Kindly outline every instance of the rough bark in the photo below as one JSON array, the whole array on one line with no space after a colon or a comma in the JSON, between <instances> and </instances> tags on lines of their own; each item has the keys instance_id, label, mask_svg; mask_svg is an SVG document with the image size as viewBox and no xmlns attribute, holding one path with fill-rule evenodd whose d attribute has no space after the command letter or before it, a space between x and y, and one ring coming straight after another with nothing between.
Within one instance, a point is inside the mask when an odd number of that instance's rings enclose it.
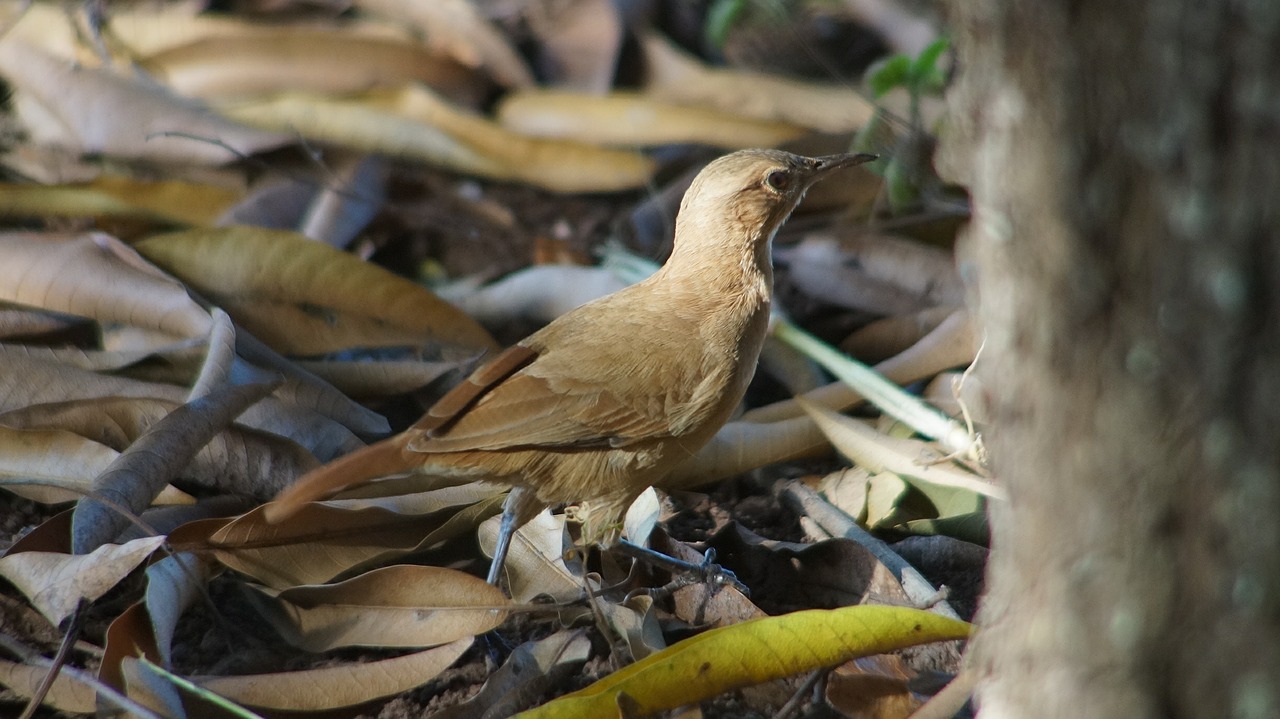
<instances>
[{"instance_id":1,"label":"rough bark","mask_svg":"<svg viewBox=\"0 0 1280 719\"><path fill-rule=\"evenodd\" d=\"M986 677L978 695L983 717L1280 717L1280 215L1280 4L1270 0L1228 2L1065 0L965 0L952 5L961 72L945 166L972 190L975 214L966 240L977 270L974 295L988 334L979 369L992 391L996 421L988 443L1013 499L994 519L994 548L975 659Z\"/></svg>"}]
</instances>

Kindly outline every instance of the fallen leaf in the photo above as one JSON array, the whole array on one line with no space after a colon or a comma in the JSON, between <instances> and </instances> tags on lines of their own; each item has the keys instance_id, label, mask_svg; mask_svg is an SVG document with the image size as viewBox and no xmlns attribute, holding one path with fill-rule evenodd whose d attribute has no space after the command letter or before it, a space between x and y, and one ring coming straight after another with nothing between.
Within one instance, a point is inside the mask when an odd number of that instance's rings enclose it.
<instances>
[{"instance_id":1,"label":"fallen leaf","mask_svg":"<svg viewBox=\"0 0 1280 719\"><path fill-rule=\"evenodd\" d=\"M534 137L569 139L601 145L623 147L645 147L690 143L729 149L756 147L773 147L804 134L806 130L800 126L774 121L760 120L716 109L665 102L655 97L638 93L614 92L606 95L568 92L560 90L528 90L506 95L497 107L497 121L510 130Z\"/></svg>"},{"instance_id":2,"label":"fallen leaf","mask_svg":"<svg viewBox=\"0 0 1280 719\"><path fill-rule=\"evenodd\" d=\"M457 507L448 507L426 515L402 515L379 508L345 510L312 503L284 522L271 525L264 520L262 506L227 524L212 535L208 544L217 559L227 566L250 576L266 585L280 589L329 581L345 572L354 571L426 548L475 529L479 522L499 511L504 498L495 496L478 503Z\"/></svg>"},{"instance_id":3,"label":"fallen leaf","mask_svg":"<svg viewBox=\"0 0 1280 719\"><path fill-rule=\"evenodd\" d=\"M117 175L103 175L89 182L50 186L30 184L0 184L0 215L23 217L135 217L160 222L187 225L210 225L243 195L243 190L176 180L148 181Z\"/></svg>"},{"instance_id":4,"label":"fallen leaf","mask_svg":"<svg viewBox=\"0 0 1280 719\"><path fill-rule=\"evenodd\" d=\"M229 677L195 677L196 682L206 689L245 706L294 711L318 711L350 706L397 694L425 683L449 667L471 646L472 638L468 637L446 645L396 658L377 661L364 661L304 671Z\"/></svg>"},{"instance_id":5,"label":"fallen leaf","mask_svg":"<svg viewBox=\"0 0 1280 719\"><path fill-rule=\"evenodd\" d=\"M410 565L397 565L376 569L336 584L297 586L278 593L259 591L259 603L264 615L288 643L314 653L349 646L390 647L415 647L436 646L489 631L502 623L508 614L499 609L511 603L501 590L472 575L442 567Z\"/></svg>"},{"instance_id":6,"label":"fallen leaf","mask_svg":"<svg viewBox=\"0 0 1280 719\"><path fill-rule=\"evenodd\" d=\"M7 554L0 558L0 574L26 595L34 607L52 623L57 626L76 609L81 600L92 601L100 597L115 586L166 541L164 536L142 538L122 544L104 544L88 554L67 554L33 551Z\"/></svg>"},{"instance_id":7,"label":"fallen leaf","mask_svg":"<svg viewBox=\"0 0 1280 719\"><path fill-rule=\"evenodd\" d=\"M73 514L72 547L76 554L89 552L118 535L130 521L130 513L139 515L210 439L227 426L249 406L269 394L274 385L251 384L226 387L176 408L149 428L94 479L90 494L80 501Z\"/></svg>"},{"instance_id":8,"label":"fallen leaf","mask_svg":"<svg viewBox=\"0 0 1280 719\"><path fill-rule=\"evenodd\" d=\"M233 36L202 38L141 58L140 65L180 95L208 99L265 95L288 91L307 91L330 94L347 94L419 80L454 100L472 104L488 89L485 78L431 48L398 39L354 36L341 26L328 27L273 25Z\"/></svg>"},{"instance_id":9,"label":"fallen leaf","mask_svg":"<svg viewBox=\"0 0 1280 719\"><path fill-rule=\"evenodd\" d=\"M63 712L90 714L96 711L96 692L94 687L71 676L65 670L57 676L42 702L42 706ZM51 668L16 663L0 659L0 683L18 696L24 698L32 698Z\"/></svg>"},{"instance_id":10,"label":"fallen leaf","mask_svg":"<svg viewBox=\"0 0 1280 719\"><path fill-rule=\"evenodd\" d=\"M869 122L874 113L874 104L847 86L809 83L774 75L740 70L709 68L677 48L668 40L655 34L647 34L641 38L646 60L648 76L646 90L656 97L680 104L714 108L756 119L791 123L830 133L852 132Z\"/></svg>"},{"instance_id":11,"label":"fallen leaf","mask_svg":"<svg viewBox=\"0 0 1280 719\"><path fill-rule=\"evenodd\" d=\"M135 244L138 251L222 307L245 329L282 353L307 356L330 353L355 347L420 346L432 342L472 349L494 348L493 339L473 320L421 286L353 256L291 232L259 228L233 227L189 231L150 237Z\"/></svg>"},{"instance_id":12,"label":"fallen leaf","mask_svg":"<svg viewBox=\"0 0 1280 719\"><path fill-rule=\"evenodd\" d=\"M530 704L550 688L557 686L584 662L591 654L591 642L585 631L580 630L563 630L541 640L526 642L515 649L500 668L489 676L477 694L459 705L447 707L431 715L433 719L476 719L510 716L520 708Z\"/></svg>"},{"instance_id":13,"label":"fallen leaf","mask_svg":"<svg viewBox=\"0 0 1280 719\"><path fill-rule=\"evenodd\" d=\"M707 699L729 690L840 663L849 659L937 641L968 638L972 625L916 609L880 606L855 606L832 610L810 610L749 621L705 632L613 673L590 686L518 715L521 719L592 717L615 715L620 698L625 696L635 713L628 716L642 716Z\"/></svg>"},{"instance_id":14,"label":"fallen leaf","mask_svg":"<svg viewBox=\"0 0 1280 719\"><path fill-rule=\"evenodd\" d=\"M448 55L466 66L485 69L500 84L507 87L527 87L533 85L535 81L525 62L502 33L481 16L478 6L468 0L435 0L425 3L414 0L356 0L355 5L363 11L383 15L409 25L423 33L426 45Z\"/></svg>"},{"instance_id":15,"label":"fallen leaf","mask_svg":"<svg viewBox=\"0 0 1280 719\"><path fill-rule=\"evenodd\" d=\"M218 116L195 102L169 94L159 86L99 68L79 67L16 40L0 41L0 70L16 93L14 100L19 118L34 143L58 146L80 153L175 163L221 164L289 142L289 135L253 129Z\"/></svg>"}]
</instances>

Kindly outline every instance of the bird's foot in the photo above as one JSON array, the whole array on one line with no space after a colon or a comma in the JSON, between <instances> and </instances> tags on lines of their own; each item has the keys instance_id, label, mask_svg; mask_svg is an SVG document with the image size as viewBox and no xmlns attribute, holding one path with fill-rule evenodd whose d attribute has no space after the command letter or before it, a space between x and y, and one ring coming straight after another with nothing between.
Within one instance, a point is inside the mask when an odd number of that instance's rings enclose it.
<instances>
[{"instance_id":1,"label":"bird's foot","mask_svg":"<svg viewBox=\"0 0 1280 719\"><path fill-rule=\"evenodd\" d=\"M730 585L745 596L751 595L748 587L739 580L733 572L716 563L716 551L709 547L704 554L702 563L696 563L674 558L651 549L623 540L614 545L618 550L634 559L670 572L673 576L673 581L656 591L661 594L673 592L681 587L699 583L710 584L714 591Z\"/></svg>"}]
</instances>

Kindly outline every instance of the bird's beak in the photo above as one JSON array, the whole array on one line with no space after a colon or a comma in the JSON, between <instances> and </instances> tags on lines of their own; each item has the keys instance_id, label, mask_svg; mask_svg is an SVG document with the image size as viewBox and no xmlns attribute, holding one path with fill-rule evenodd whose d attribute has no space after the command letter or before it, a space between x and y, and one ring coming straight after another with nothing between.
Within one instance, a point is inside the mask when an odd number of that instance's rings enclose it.
<instances>
[{"instance_id":1,"label":"bird's beak","mask_svg":"<svg viewBox=\"0 0 1280 719\"><path fill-rule=\"evenodd\" d=\"M814 177L816 178L824 176L836 170L866 163L879 159L879 155L864 153L849 153L845 154L831 155L816 158L816 164L814 168Z\"/></svg>"}]
</instances>

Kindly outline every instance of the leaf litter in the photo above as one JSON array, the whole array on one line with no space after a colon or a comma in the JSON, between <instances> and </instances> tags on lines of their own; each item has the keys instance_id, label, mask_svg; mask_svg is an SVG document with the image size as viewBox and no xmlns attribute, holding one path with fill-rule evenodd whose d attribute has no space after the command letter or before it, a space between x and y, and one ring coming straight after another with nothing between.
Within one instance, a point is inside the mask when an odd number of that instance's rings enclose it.
<instances>
[{"instance_id":1,"label":"leaf litter","mask_svg":"<svg viewBox=\"0 0 1280 719\"><path fill-rule=\"evenodd\" d=\"M699 34L702 18L625 18L604 2L566 26L550 2L513 10L456 0L431 7L378 0L339 20L313 7L270 18L195 12L186 7L108 11L98 24L38 4L17 12L0 44L0 73L19 94L10 120L19 138L2 157L0 251L0 441L7 449L0 471L0 573L22 592L4 592L5 626L14 606L39 609L50 626L14 638L49 654L48 634L84 600L89 618L74 664L94 671L61 677L45 702L65 712L88 711L92 692L116 690L162 716L186 716L194 699L137 660L140 656L250 709L356 716L507 716L525 710L596 716L601 706L636 716L693 702L711 717L774 712L803 686L794 674L834 667L820 701L846 715L903 716L920 701L921 676L958 670L954 643L884 655L921 641L967 637L968 626L939 613L947 590L924 600L905 591L898 563L950 568L973 597L983 550L983 517L991 480L923 441L837 414L861 403L861 390L833 382L810 390L802 407L786 389L828 382L806 358L792 359L787 378L761 370L744 413L627 518L627 535L692 564L714 561L751 588L749 595L609 554L571 555L576 530L560 511L539 517L514 543L504 595L478 580L502 490L465 479L429 488L395 476L271 526L261 521L260 503L301 472L410 422L485 350L511 341L565 310L621 285L610 269L579 266L609 240L660 258L664 239L640 232L638 206L669 228L683 174L727 147L780 143L811 155L845 150L877 109L852 77L798 78L741 57L752 42L781 42L747 19L716 28L732 63L718 66L713 48L669 39ZM867 358L893 382L926 381L975 359L974 334L959 303L949 238L926 218L944 203L928 183L886 205L880 177L868 172L818 190L779 237L779 300L810 332ZM895 562L781 501L781 479L823 491L834 505L904 550ZM0 667L1 701L31 695L41 668L8 661ZM899 25L878 29L892 44L915 47L931 25L898 9ZM755 661L706 669L702 658L743 654L744 641L771 647ZM939 386L930 396L956 413L981 398ZM832 444L870 474L841 473ZM291 186L297 209L265 212ZM602 703L575 710L567 691ZM75 183L49 182L74 167Z\"/></svg>"}]
</instances>

